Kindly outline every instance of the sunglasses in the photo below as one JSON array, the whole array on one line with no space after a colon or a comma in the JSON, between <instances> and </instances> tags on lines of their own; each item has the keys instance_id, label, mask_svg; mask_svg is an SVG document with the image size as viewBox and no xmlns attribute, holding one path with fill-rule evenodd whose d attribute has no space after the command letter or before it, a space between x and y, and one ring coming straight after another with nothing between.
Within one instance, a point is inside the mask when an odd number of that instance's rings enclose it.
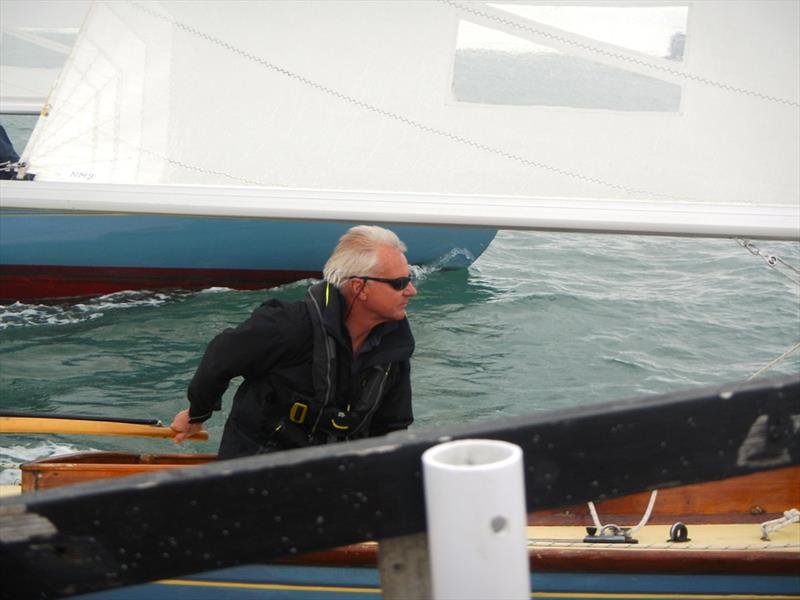
<instances>
[{"instance_id":1,"label":"sunglasses","mask_svg":"<svg viewBox=\"0 0 800 600\"><path fill-rule=\"evenodd\" d=\"M396 291L403 291L411 282L411 277L384 278L365 276L356 276L354 278L366 281L376 281L388 284Z\"/></svg>"}]
</instances>

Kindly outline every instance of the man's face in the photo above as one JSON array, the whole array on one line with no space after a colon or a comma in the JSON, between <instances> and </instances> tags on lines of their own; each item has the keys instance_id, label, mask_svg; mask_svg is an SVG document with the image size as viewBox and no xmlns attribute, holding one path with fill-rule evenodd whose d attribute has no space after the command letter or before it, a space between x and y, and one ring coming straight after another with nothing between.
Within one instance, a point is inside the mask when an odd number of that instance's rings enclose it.
<instances>
[{"instance_id":1,"label":"man's face","mask_svg":"<svg viewBox=\"0 0 800 600\"><path fill-rule=\"evenodd\" d=\"M365 307L382 321L400 320L404 318L408 301L418 293L413 284L409 283L403 290L395 290L390 284L378 281L368 280L363 289L366 295ZM389 279L408 277L410 273L409 266L405 257L398 249L383 246L378 249L379 263L374 276Z\"/></svg>"}]
</instances>

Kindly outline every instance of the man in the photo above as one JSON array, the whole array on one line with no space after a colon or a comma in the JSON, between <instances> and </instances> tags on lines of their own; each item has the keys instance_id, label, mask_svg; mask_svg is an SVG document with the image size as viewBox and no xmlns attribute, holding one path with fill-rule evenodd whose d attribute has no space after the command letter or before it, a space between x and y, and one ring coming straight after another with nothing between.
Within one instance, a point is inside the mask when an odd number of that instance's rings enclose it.
<instances>
[{"instance_id":1,"label":"man","mask_svg":"<svg viewBox=\"0 0 800 600\"><path fill-rule=\"evenodd\" d=\"M244 381L237 390L218 453L221 459L378 435L406 428L413 422L409 361L415 345L406 316L407 303L417 293L411 281L404 245L392 231L376 226L355 226L342 236L323 270L324 281L311 287L304 301L289 303L271 299L255 310L249 319L234 329L227 329L211 341L188 389L189 408L178 413L171 425L178 443L202 429L202 423L221 407L221 398L232 378L243 375Z\"/></svg>"}]
</instances>

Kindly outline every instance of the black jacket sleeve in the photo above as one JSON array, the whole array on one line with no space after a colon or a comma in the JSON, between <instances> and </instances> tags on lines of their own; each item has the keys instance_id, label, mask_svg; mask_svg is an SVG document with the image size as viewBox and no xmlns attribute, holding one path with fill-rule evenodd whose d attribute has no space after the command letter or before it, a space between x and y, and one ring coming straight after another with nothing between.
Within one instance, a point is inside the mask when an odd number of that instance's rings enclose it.
<instances>
[{"instance_id":1,"label":"black jacket sleeve","mask_svg":"<svg viewBox=\"0 0 800 600\"><path fill-rule=\"evenodd\" d=\"M413 422L412 397L410 377L410 362L406 360L395 364L396 370L394 376L387 383L388 387L385 391L380 405L373 418L370 428L370 436L380 436L393 431L407 429Z\"/></svg>"},{"instance_id":2,"label":"black jacket sleeve","mask_svg":"<svg viewBox=\"0 0 800 600\"><path fill-rule=\"evenodd\" d=\"M239 375L248 378L257 377L269 370L286 352L291 350L291 329L299 313L295 307L272 299L258 307L247 320L235 328L226 329L210 342L188 388L188 399L190 403L190 422L202 422L208 419L213 411L221 409L221 399L231 380Z\"/></svg>"}]
</instances>

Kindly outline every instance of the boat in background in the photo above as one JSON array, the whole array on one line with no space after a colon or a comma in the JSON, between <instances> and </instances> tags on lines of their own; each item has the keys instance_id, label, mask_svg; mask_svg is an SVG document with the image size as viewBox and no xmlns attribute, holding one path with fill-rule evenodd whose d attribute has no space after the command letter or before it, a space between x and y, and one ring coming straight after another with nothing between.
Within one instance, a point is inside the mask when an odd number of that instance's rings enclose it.
<instances>
[{"instance_id":1,"label":"boat in background","mask_svg":"<svg viewBox=\"0 0 800 600\"><path fill-rule=\"evenodd\" d=\"M16 209L3 206L0 210L0 301L27 301L96 295L126 290L201 289L215 286L239 289L262 289L302 279L320 277L323 265L339 238L354 223L263 219L182 215L155 215ZM37 187L40 181L64 178L39 169L39 156L60 154L65 122L55 123L51 118L66 120L71 168L65 179L74 181L76 171L82 171L79 181L100 180L77 164L85 160L85 136L109 126L108 115L96 113L97 102L104 103L109 97L88 92L96 82L88 79L75 88L75 74L86 67L81 58L98 47L97 33L108 30L110 20L130 38L134 30L113 20L114 6L94 6L88 1L26 2L11 0L2 4L2 42L0 113L8 115L41 115L34 131L46 128L39 145L32 143L23 154L23 161L38 180L21 182ZM409 263L439 269L466 268L487 248L496 233L496 229L403 225L392 227L409 247ZM230 148L243 153L264 152L264 147L253 148L241 140L243 128L251 131L258 125L242 120L204 139L205 148ZM198 129L194 123L167 123L168 106L159 103L157 122L175 143L182 143L185 129ZM140 88L129 87L112 92L120 106L112 119L130 124L130 97L139 95ZM120 160L119 148L96 147L89 162L106 164ZM153 180L139 172L127 170L103 181L122 184ZM274 146L261 157L255 153L250 167L260 173L272 171L269 155L279 151ZM207 122L218 109L212 102L199 102L196 96L190 108ZM127 74L147 66L129 57L119 64L118 81L129 81ZM84 197L110 199L120 194L119 186L89 190ZM204 170L185 163L180 182L195 183L194 175ZM167 83L162 77L148 79L145 90ZM140 123L153 123L153 111L144 110ZM200 178L206 186L215 182L215 177L206 172ZM164 189L149 195L156 204ZM235 152L228 151L218 159L228 161ZM10 199L10 191L3 189L3 203ZM78 28L92 14L80 36ZM168 184L172 177L167 175L157 180ZM347 194L329 202L347 201ZM149 148L138 149L151 159ZM237 15L225 8L228 19ZM218 181L231 181L220 173ZM103 43L114 43L107 36ZM223 90L230 101L230 90Z\"/></svg>"},{"instance_id":2,"label":"boat in background","mask_svg":"<svg viewBox=\"0 0 800 600\"><path fill-rule=\"evenodd\" d=\"M25 301L104 294L126 290L151 290L173 288L196 290L211 287L226 287L236 289L263 289L302 279L321 277L322 267L341 236L351 224L342 223L308 222L177 216L92 214L5 209L0 214L0 301L18 300ZM409 264L445 269L468 267L488 246L497 231L489 229L462 229L443 227L392 226L408 247Z\"/></svg>"},{"instance_id":3,"label":"boat in background","mask_svg":"<svg viewBox=\"0 0 800 600\"><path fill-rule=\"evenodd\" d=\"M481 254L498 228L776 239L800 239L798 77L797 2L740 2L730 6L713 3L562 7L471 2L245 2L164 2L93 2L21 158L17 176L36 180L0 181L0 281L5 299L61 296L153 287L264 287L317 273L343 223L370 222L404 226L412 263L463 267Z\"/></svg>"}]
</instances>

